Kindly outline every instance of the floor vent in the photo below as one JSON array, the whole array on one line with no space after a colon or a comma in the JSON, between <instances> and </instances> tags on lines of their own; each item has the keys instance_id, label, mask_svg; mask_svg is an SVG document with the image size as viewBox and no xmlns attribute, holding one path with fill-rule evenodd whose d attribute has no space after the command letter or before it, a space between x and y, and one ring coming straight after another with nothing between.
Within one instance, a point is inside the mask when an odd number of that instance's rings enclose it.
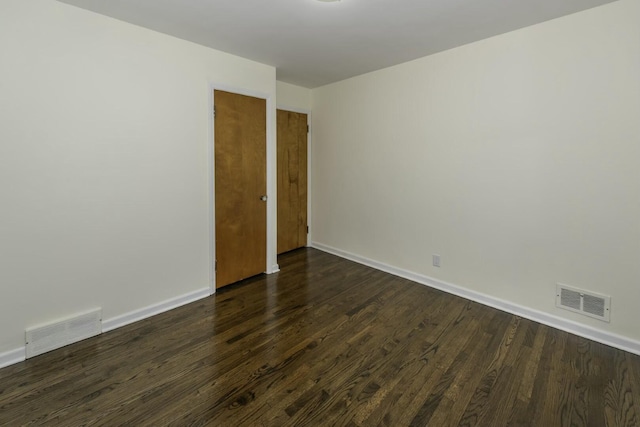
<instances>
[{"instance_id":1,"label":"floor vent","mask_svg":"<svg viewBox=\"0 0 640 427\"><path fill-rule=\"evenodd\" d=\"M92 311L83 313L54 323L32 328L26 329L26 358L30 358L93 336L98 335L102 332L102 318L101 309L97 309Z\"/></svg>"},{"instance_id":2,"label":"floor vent","mask_svg":"<svg viewBox=\"0 0 640 427\"><path fill-rule=\"evenodd\" d=\"M564 309L602 320L608 322L610 321L610 296L607 296L571 287L558 283L556 297L556 306Z\"/></svg>"}]
</instances>

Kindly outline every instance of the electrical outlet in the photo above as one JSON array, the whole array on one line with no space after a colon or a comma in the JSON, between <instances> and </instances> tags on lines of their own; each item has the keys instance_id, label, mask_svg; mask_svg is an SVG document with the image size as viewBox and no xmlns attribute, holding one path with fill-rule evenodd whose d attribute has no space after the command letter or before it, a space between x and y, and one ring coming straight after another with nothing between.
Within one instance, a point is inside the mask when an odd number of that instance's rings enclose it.
<instances>
[{"instance_id":1,"label":"electrical outlet","mask_svg":"<svg viewBox=\"0 0 640 427\"><path fill-rule=\"evenodd\" d=\"M432 258L433 262L433 266L436 267L441 267L441 256L438 254L433 254Z\"/></svg>"}]
</instances>

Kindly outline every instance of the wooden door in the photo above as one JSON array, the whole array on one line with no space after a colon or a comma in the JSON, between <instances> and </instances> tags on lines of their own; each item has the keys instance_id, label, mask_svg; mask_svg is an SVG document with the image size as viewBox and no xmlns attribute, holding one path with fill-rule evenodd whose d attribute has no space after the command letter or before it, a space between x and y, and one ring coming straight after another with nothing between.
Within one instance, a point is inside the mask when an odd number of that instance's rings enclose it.
<instances>
[{"instance_id":1,"label":"wooden door","mask_svg":"<svg viewBox=\"0 0 640 427\"><path fill-rule=\"evenodd\" d=\"M215 205L216 287L219 288L266 271L266 201L261 199L266 193L266 100L217 90L214 92L215 112Z\"/></svg>"},{"instance_id":2,"label":"wooden door","mask_svg":"<svg viewBox=\"0 0 640 427\"><path fill-rule=\"evenodd\" d=\"M281 253L306 246L307 242L307 137L308 131L306 114L287 111L277 110L277 161L278 187L277 214L278 220L277 253Z\"/></svg>"}]
</instances>

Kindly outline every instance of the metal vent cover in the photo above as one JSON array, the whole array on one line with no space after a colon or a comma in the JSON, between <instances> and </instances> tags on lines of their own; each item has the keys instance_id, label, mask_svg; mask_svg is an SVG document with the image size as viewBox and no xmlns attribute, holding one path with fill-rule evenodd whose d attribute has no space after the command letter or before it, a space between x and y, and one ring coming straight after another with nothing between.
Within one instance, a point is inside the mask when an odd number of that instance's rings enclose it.
<instances>
[{"instance_id":1,"label":"metal vent cover","mask_svg":"<svg viewBox=\"0 0 640 427\"><path fill-rule=\"evenodd\" d=\"M102 332L102 318L101 309L97 309L45 325L40 326L27 329L25 335L26 358L33 357L47 352L82 340L93 336L98 335Z\"/></svg>"},{"instance_id":2,"label":"metal vent cover","mask_svg":"<svg viewBox=\"0 0 640 427\"><path fill-rule=\"evenodd\" d=\"M602 320L608 322L610 321L610 296L603 295L596 293L558 283L556 295L556 306L564 309Z\"/></svg>"},{"instance_id":3,"label":"metal vent cover","mask_svg":"<svg viewBox=\"0 0 640 427\"><path fill-rule=\"evenodd\" d=\"M609 310L605 306L605 301L602 297L598 297L586 294L583 294L583 311L590 314L600 317L604 317L607 310Z\"/></svg>"},{"instance_id":4,"label":"metal vent cover","mask_svg":"<svg viewBox=\"0 0 640 427\"><path fill-rule=\"evenodd\" d=\"M566 307L571 308L575 310L580 310L581 306L581 296L580 292L573 291L565 288L560 288L560 302L562 307Z\"/></svg>"}]
</instances>

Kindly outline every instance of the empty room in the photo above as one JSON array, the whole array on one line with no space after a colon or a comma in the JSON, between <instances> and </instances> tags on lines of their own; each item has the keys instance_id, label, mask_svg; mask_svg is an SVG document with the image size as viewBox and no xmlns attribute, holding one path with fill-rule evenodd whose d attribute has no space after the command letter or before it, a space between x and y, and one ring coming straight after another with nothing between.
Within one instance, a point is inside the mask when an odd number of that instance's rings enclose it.
<instances>
[{"instance_id":1,"label":"empty room","mask_svg":"<svg viewBox=\"0 0 640 427\"><path fill-rule=\"evenodd\" d=\"M430 0L164 0L0 0L0 426L81 426L640 426L640 0Z\"/></svg>"}]
</instances>

